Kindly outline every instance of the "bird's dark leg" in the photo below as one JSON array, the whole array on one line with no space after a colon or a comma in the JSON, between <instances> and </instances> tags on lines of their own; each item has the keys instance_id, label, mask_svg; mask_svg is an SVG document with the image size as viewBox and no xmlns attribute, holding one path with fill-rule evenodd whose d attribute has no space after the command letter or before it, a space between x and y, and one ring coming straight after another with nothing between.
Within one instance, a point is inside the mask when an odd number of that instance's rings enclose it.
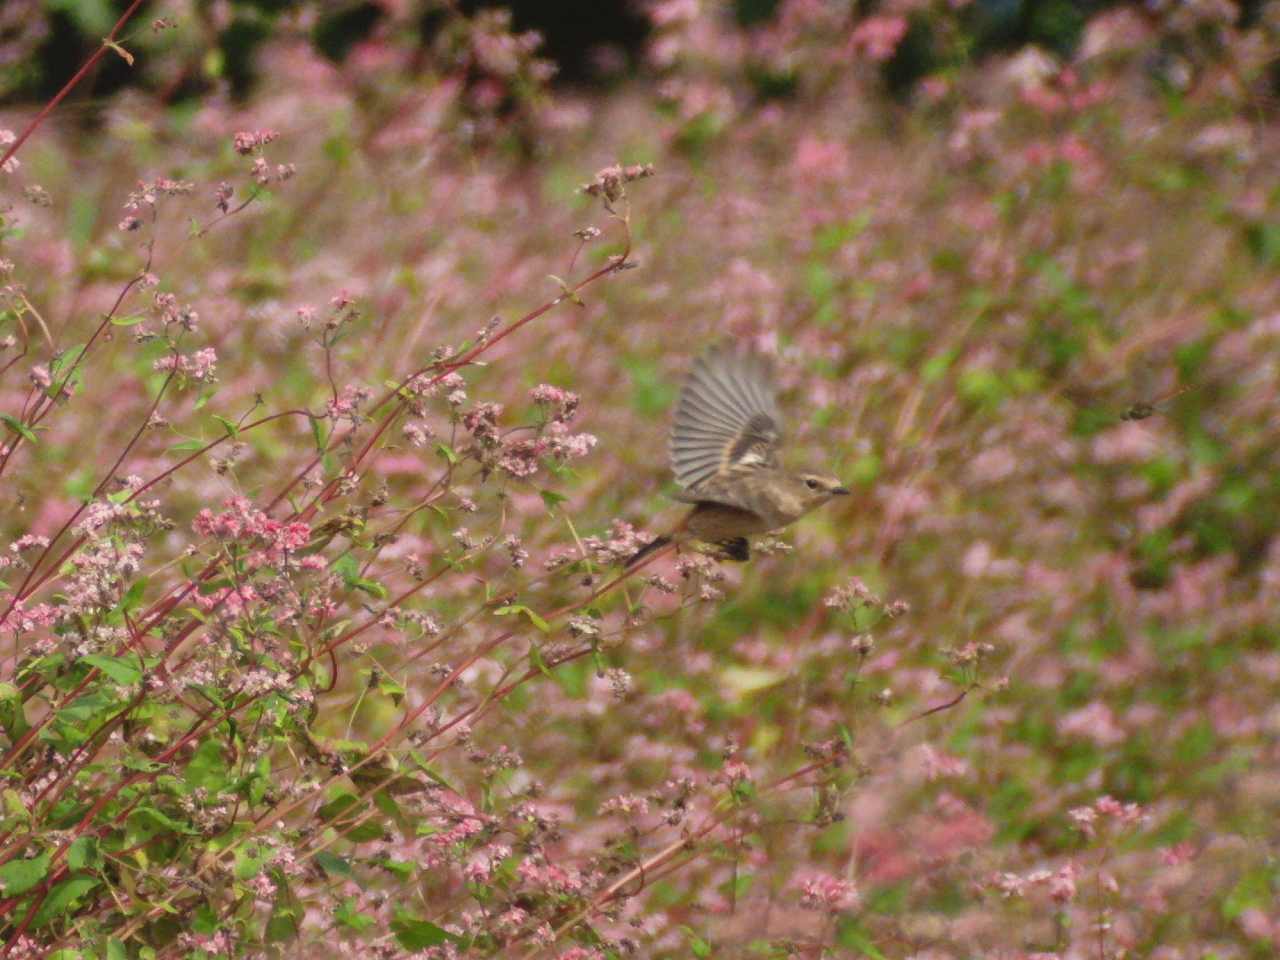
<instances>
[{"instance_id":1,"label":"bird's dark leg","mask_svg":"<svg viewBox=\"0 0 1280 960\"><path fill-rule=\"evenodd\" d=\"M744 563L750 559L750 551L749 542L746 536L721 540L716 542L720 558Z\"/></svg>"}]
</instances>

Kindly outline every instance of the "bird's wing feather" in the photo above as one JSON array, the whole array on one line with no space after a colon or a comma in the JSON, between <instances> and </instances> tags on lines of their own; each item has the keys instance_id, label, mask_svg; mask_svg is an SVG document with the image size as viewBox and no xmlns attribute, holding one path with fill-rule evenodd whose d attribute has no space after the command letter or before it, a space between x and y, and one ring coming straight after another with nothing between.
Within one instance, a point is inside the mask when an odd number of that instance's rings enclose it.
<instances>
[{"instance_id":1,"label":"bird's wing feather","mask_svg":"<svg viewBox=\"0 0 1280 960\"><path fill-rule=\"evenodd\" d=\"M751 480L760 478L759 467L744 467L713 475L692 488L676 493L673 499L692 504L711 504L730 507L759 516L758 490Z\"/></svg>"},{"instance_id":2,"label":"bird's wing feather","mask_svg":"<svg viewBox=\"0 0 1280 960\"><path fill-rule=\"evenodd\" d=\"M769 362L755 354L722 348L711 350L697 361L678 399L670 441L670 456L677 483L690 493L681 499L721 500L710 495L716 486L709 481L744 469L776 466L776 451L781 438L781 418L778 412Z\"/></svg>"}]
</instances>

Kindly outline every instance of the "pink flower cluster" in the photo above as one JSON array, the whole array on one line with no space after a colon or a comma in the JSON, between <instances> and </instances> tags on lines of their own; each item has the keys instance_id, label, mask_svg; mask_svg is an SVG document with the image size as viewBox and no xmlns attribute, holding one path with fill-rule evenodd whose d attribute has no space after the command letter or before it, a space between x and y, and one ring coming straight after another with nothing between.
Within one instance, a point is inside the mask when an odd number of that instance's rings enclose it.
<instances>
[{"instance_id":1,"label":"pink flower cluster","mask_svg":"<svg viewBox=\"0 0 1280 960\"><path fill-rule=\"evenodd\" d=\"M278 563L289 554L297 552L309 542L312 533L309 525L300 521L281 521L270 518L244 497L234 496L224 501L225 510L215 513L207 508L199 512L192 522L193 530L199 535L229 544L252 545L259 549L249 557L251 565Z\"/></svg>"},{"instance_id":2,"label":"pink flower cluster","mask_svg":"<svg viewBox=\"0 0 1280 960\"><path fill-rule=\"evenodd\" d=\"M832 913L842 912L854 909L859 905L860 897L855 884L851 881L825 874L816 874L803 879L799 883L802 906L809 909Z\"/></svg>"},{"instance_id":3,"label":"pink flower cluster","mask_svg":"<svg viewBox=\"0 0 1280 960\"><path fill-rule=\"evenodd\" d=\"M1102 796L1093 805L1076 807L1068 811L1068 816L1076 826L1086 837L1093 838L1100 823L1109 822L1118 827L1131 827L1139 825L1145 820L1145 813L1137 803L1122 803L1109 796Z\"/></svg>"},{"instance_id":4,"label":"pink flower cluster","mask_svg":"<svg viewBox=\"0 0 1280 960\"><path fill-rule=\"evenodd\" d=\"M549 457L561 463L586 456L597 444L597 438L589 433L571 433L565 422L576 412L578 401L576 395L545 386L534 390L551 420L545 428L532 437L500 433L498 423L503 411L502 404L486 402L476 403L462 418L462 424L476 442L474 453L487 468L500 470L510 476L521 479L533 476L540 468L544 458Z\"/></svg>"},{"instance_id":5,"label":"pink flower cluster","mask_svg":"<svg viewBox=\"0 0 1280 960\"><path fill-rule=\"evenodd\" d=\"M991 881L993 888L1006 898L1027 896L1034 888L1044 889L1053 901L1060 904L1068 903L1075 898L1077 891L1076 880L1079 874L1079 869L1073 861L1068 861L1056 870L1037 869L1025 874L1003 873L996 875Z\"/></svg>"},{"instance_id":6,"label":"pink flower cluster","mask_svg":"<svg viewBox=\"0 0 1280 960\"><path fill-rule=\"evenodd\" d=\"M578 394L547 384L541 384L530 391L530 397L536 404L544 410L548 419L553 422L566 422L573 418L578 408L580 400Z\"/></svg>"},{"instance_id":7,"label":"pink flower cluster","mask_svg":"<svg viewBox=\"0 0 1280 960\"><path fill-rule=\"evenodd\" d=\"M908 30L908 23L905 17L898 15L875 15L863 19L852 33L850 45L853 52L864 56L873 62L880 63L888 60L893 56Z\"/></svg>"},{"instance_id":8,"label":"pink flower cluster","mask_svg":"<svg viewBox=\"0 0 1280 960\"><path fill-rule=\"evenodd\" d=\"M251 154L280 137L278 132L270 129L255 131L241 131L236 133L233 138L233 147L238 154L245 155Z\"/></svg>"},{"instance_id":9,"label":"pink flower cluster","mask_svg":"<svg viewBox=\"0 0 1280 960\"><path fill-rule=\"evenodd\" d=\"M156 360L152 368L159 372L174 371L195 382L214 382L217 359L215 348L210 347L200 349L189 355L174 353L169 354Z\"/></svg>"}]
</instances>

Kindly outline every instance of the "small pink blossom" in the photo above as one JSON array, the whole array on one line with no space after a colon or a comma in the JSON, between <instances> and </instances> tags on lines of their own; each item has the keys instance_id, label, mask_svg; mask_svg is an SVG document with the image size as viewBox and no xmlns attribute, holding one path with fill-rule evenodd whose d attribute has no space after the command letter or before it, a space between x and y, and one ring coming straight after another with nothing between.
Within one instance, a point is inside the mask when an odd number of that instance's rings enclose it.
<instances>
[{"instance_id":1,"label":"small pink blossom","mask_svg":"<svg viewBox=\"0 0 1280 960\"><path fill-rule=\"evenodd\" d=\"M215 375L217 358L215 349L211 347L201 348L191 355L169 354L156 360L152 368L159 372L175 371L196 382L212 382L216 379Z\"/></svg>"},{"instance_id":2,"label":"small pink blossom","mask_svg":"<svg viewBox=\"0 0 1280 960\"><path fill-rule=\"evenodd\" d=\"M1090 739L1102 746L1112 746L1123 741L1126 736L1124 729L1117 723L1114 713L1109 705L1100 701L1094 701L1086 706L1069 712L1061 717L1058 722L1058 729L1061 734L1069 736L1078 736Z\"/></svg>"},{"instance_id":3,"label":"small pink blossom","mask_svg":"<svg viewBox=\"0 0 1280 960\"><path fill-rule=\"evenodd\" d=\"M547 412L548 418L554 422L565 422L572 419L577 410L580 401L578 395L554 386L546 384L541 384L530 391L530 398Z\"/></svg>"},{"instance_id":4,"label":"small pink blossom","mask_svg":"<svg viewBox=\"0 0 1280 960\"><path fill-rule=\"evenodd\" d=\"M853 51L863 55L872 61L878 63L889 60L908 31L908 23L905 17L894 15L878 15L865 18L853 32L850 40Z\"/></svg>"},{"instance_id":5,"label":"small pink blossom","mask_svg":"<svg viewBox=\"0 0 1280 960\"><path fill-rule=\"evenodd\" d=\"M1073 862L1068 862L1057 871L1050 880L1048 886L1050 897L1059 904L1065 904L1073 901L1077 893L1076 880L1079 871Z\"/></svg>"},{"instance_id":6,"label":"small pink blossom","mask_svg":"<svg viewBox=\"0 0 1280 960\"><path fill-rule=\"evenodd\" d=\"M9 548L12 553L20 553L32 549L49 547L49 538L43 536L31 534L25 534L11 544Z\"/></svg>"},{"instance_id":7,"label":"small pink blossom","mask_svg":"<svg viewBox=\"0 0 1280 960\"><path fill-rule=\"evenodd\" d=\"M233 138L233 147L238 154L248 155L277 139L279 135L276 131L269 129L257 131L245 131L237 132Z\"/></svg>"},{"instance_id":8,"label":"small pink blossom","mask_svg":"<svg viewBox=\"0 0 1280 960\"><path fill-rule=\"evenodd\" d=\"M855 909L860 901L860 896L854 884L850 881L824 874L818 874L802 880L800 884L802 906L811 909L834 913Z\"/></svg>"},{"instance_id":9,"label":"small pink blossom","mask_svg":"<svg viewBox=\"0 0 1280 960\"><path fill-rule=\"evenodd\" d=\"M925 769L926 779L932 781L949 777L962 777L968 774L968 765L964 760L925 744L921 749Z\"/></svg>"}]
</instances>

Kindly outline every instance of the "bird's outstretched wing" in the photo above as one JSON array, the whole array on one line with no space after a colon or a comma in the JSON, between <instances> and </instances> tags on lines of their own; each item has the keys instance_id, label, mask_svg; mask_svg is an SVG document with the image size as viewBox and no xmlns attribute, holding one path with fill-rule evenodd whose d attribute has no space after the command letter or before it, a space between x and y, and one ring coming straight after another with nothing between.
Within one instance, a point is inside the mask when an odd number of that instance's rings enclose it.
<instances>
[{"instance_id":1,"label":"bird's outstretched wing","mask_svg":"<svg viewBox=\"0 0 1280 960\"><path fill-rule=\"evenodd\" d=\"M753 469L777 467L776 451L781 438L781 418L777 407L769 362L758 355L726 348L712 348L697 361L683 388L677 404L669 447L676 482L688 492L679 497L683 500L723 500L710 494L719 486L715 481Z\"/></svg>"}]
</instances>

